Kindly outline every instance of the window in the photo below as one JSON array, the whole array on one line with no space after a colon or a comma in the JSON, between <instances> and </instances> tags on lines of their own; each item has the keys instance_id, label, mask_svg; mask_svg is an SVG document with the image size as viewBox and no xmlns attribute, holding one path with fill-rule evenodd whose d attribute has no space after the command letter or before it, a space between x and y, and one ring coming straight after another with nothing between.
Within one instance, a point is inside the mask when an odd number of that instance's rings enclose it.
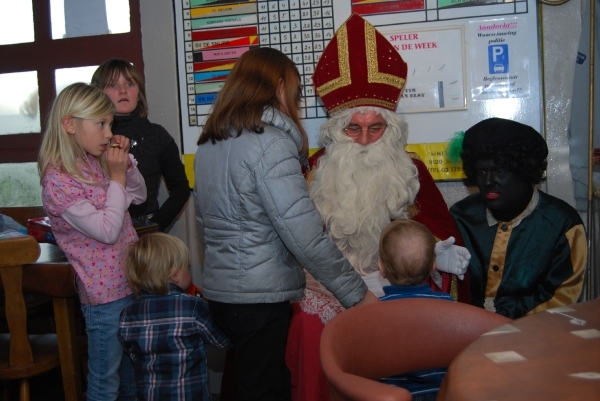
<instances>
[{"instance_id":1,"label":"window","mask_svg":"<svg viewBox=\"0 0 600 401\"><path fill-rule=\"evenodd\" d=\"M37 75L36 71L27 71L23 72L0 74L0 112L0 135L8 135L16 133L39 133L41 129L40 124L38 90Z\"/></svg>"},{"instance_id":2,"label":"window","mask_svg":"<svg viewBox=\"0 0 600 401\"><path fill-rule=\"evenodd\" d=\"M0 26L7 27L10 21L19 19L19 28L23 33L16 34L14 30L0 28L0 122L0 163L14 163L35 162L44 126L44 117L47 113L57 92L74 79L79 80L89 72L88 83L95 67L107 59L117 57L129 60L143 73L139 0L86 0L20 0L0 3ZM1 102L4 97L10 98L10 104L3 106ZM5 121L14 120L10 129ZM12 84L17 82L22 82L18 87ZM79 70L80 76L72 73ZM86 9L91 18L86 17ZM106 14L106 18L97 17ZM87 8L82 9L84 3Z\"/></svg>"}]
</instances>

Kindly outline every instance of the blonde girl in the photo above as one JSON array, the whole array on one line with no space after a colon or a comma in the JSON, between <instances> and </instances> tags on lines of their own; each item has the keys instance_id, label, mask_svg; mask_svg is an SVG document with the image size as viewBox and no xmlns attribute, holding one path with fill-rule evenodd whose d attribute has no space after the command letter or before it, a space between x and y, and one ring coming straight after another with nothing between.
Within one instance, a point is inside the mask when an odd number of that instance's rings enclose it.
<instances>
[{"instance_id":1,"label":"blonde girl","mask_svg":"<svg viewBox=\"0 0 600 401\"><path fill-rule=\"evenodd\" d=\"M98 88L82 83L75 83L64 89L57 97L50 112L39 155L38 166L41 178L43 206L50 219L54 235L58 244L66 254L77 275L76 283L78 288L88 337L89 366L87 400L135 399L135 385L131 361L124 354L117 336L120 312L132 299L132 292L127 283L122 264L128 246L138 239L127 210L130 203L142 203L146 197L145 183L137 169L135 159L128 154L129 138L112 135L111 128L115 107L109 98Z\"/></svg>"}]
</instances>

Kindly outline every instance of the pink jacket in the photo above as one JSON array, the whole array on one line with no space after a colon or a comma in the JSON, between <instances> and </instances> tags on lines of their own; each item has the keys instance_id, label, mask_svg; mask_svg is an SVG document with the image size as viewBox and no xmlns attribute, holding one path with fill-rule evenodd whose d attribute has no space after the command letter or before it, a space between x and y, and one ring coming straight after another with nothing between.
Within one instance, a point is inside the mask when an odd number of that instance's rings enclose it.
<instances>
[{"instance_id":1,"label":"pink jacket","mask_svg":"<svg viewBox=\"0 0 600 401\"><path fill-rule=\"evenodd\" d=\"M99 165L94 157L88 155L88 164L81 162L82 174L86 179L96 181L96 185L85 183L52 167L48 168L42 180L42 200L51 222L52 230L58 244L62 248L77 274L77 283L82 303L91 305L107 303L120 299L131 294L123 269L123 262L128 246L138 239L127 210L130 203L139 204L146 200L146 188L144 180L137 168L137 161L130 155L132 163L128 171L126 188L109 178Z\"/></svg>"}]
</instances>

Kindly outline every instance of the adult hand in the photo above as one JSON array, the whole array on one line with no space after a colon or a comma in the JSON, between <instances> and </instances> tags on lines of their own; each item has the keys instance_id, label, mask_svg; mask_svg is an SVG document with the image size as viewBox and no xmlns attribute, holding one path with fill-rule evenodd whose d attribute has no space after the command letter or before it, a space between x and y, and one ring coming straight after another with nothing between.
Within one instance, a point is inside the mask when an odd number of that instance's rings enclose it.
<instances>
[{"instance_id":1,"label":"adult hand","mask_svg":"<svg viewBox=\"0 0 600 401\"><path fill-rule=\"evenodd\" d=\"M464 280L464 275L467 270L471 256L468 250L464 247L453 245L456 239L452 236L445 240L437 242L435 246L436 262L436 268L441 271L457 275L460 280Z\"/></svg>"},{"instance_id":2,"label":"adult hand","mask_svg":"<svg viewBox=\"0 0 600 401\"><path fill-rule=\"evenodd\" d=\"M353 306L359 306L366 305L372 303L379 302L379 299L369 290L368 289L364 296L358 303Z\"/></svg>"}]
</instances>

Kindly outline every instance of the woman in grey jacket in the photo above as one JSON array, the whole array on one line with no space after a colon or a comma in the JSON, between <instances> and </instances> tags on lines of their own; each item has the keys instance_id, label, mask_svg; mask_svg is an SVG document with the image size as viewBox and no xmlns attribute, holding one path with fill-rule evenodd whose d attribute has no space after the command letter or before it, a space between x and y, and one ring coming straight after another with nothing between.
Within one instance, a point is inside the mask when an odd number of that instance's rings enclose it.
<instances>
[{"instance_id":1,"label":"woman in grey jacket","mask_svg":"<svg viewBox=\"0 0 600 401\"><path fill-rule=\"evenodd\" d=\"M195 207L205 257L202 282L203 295L208 299L212 317L234 343L234 376L236 400L290 400L290 378L284 357L290 313L290 301L301 298L305 284L303 266L346 307L377 300L354 269L324 232L321 219L309 198L300 165L306 162L308 142L298 116L301 93L300 77L294 64L286 55L272 48L256 48L245 53L236 63L218 96L198 141L198 148L195 159Z\"/></svg>"}]
</instances>

